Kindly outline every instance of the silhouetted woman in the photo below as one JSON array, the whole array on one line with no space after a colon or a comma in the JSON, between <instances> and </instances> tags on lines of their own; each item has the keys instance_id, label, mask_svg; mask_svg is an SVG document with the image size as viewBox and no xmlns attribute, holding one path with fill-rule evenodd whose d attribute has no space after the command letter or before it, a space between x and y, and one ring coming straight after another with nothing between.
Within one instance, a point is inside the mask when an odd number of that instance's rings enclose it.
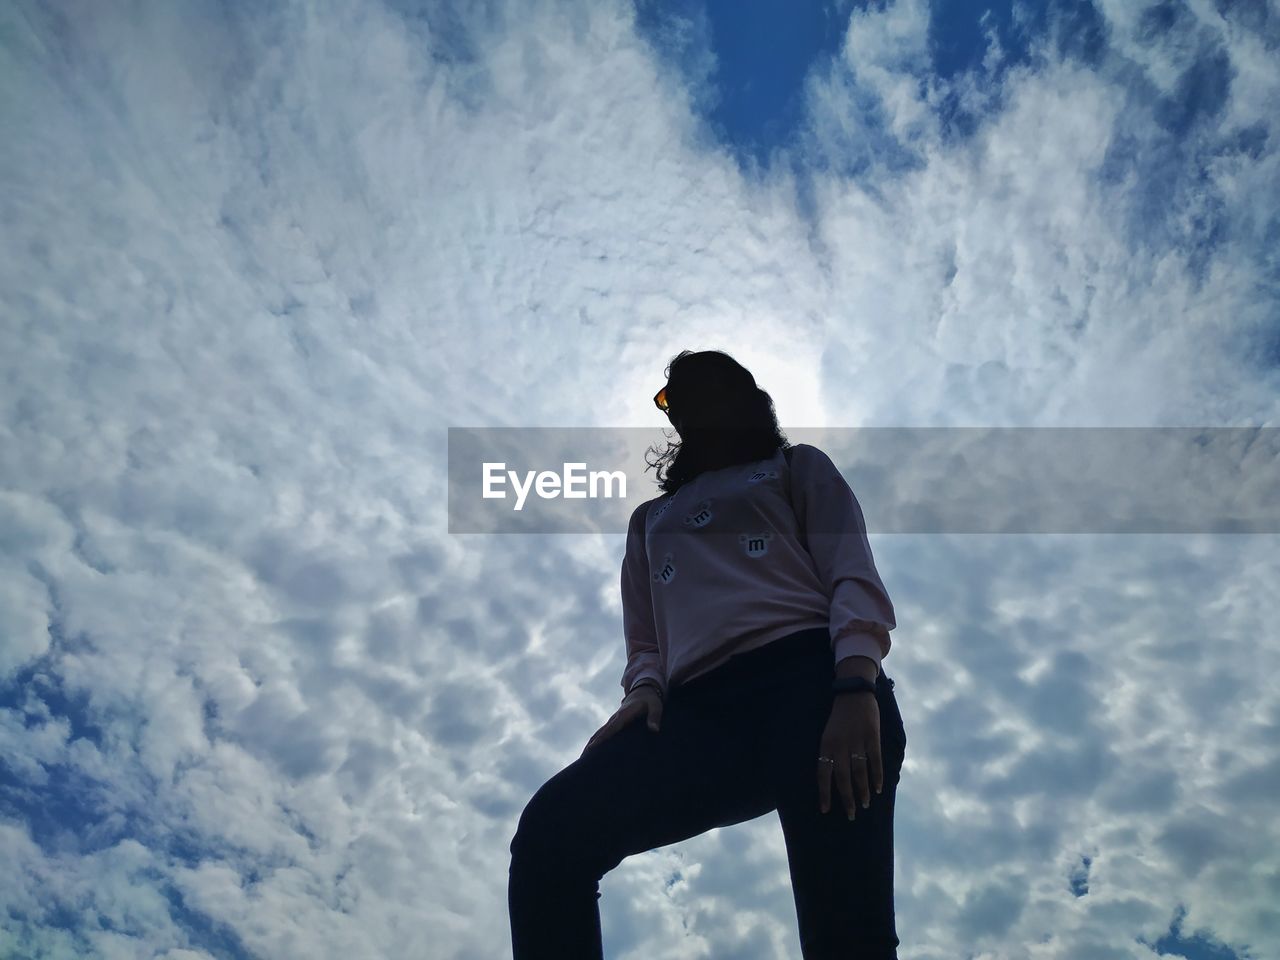
<instances>
[{"instance_id":1,"label":"silhouetted woman","mask_svg":"<svg viewBox=\"0 0 1280 960\"><path fill-rule=\"evenodd\" d=\"M630 517L621 580L626 656L621 707L590 739L580 757L545 783L526 804L510 847L509 908L515 960L599 960L603 955L598 899L600 879L625 858L777 810L784 835L804 960L896 959L893 887L893 808L907 740L890 679L880 670L895 623L893 608L872 560L860 505L828 455L812 445L787 443L779 430L772 400L746 369L721 351L682 352L668 365L668 381L654 399L682 437L655 464L663 494L640 505Z\"/></svg>"}]
</instances>

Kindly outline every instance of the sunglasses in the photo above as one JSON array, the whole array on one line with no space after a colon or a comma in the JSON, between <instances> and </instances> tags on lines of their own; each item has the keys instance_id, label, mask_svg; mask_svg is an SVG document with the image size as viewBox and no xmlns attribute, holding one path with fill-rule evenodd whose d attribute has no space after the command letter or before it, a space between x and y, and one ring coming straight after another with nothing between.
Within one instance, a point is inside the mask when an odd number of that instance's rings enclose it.
<instances>
[{"instance_id":1,"label":"sunglasses","mask_svg":"<svg viewBox=\"0 0 1280 960\"><path fill-rule=\"evenodd\" d=\"M665 413L669 411L669 402L667 396L667 388L665 385L654 397L655 404L659 409Z\"/></svg>"}]
</instances>

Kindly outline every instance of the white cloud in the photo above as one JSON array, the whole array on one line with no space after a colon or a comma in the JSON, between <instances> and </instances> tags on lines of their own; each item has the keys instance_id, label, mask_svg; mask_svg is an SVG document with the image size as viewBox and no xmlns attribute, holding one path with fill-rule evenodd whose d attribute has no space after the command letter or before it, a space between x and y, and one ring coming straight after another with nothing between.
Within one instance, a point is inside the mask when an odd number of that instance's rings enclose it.
<instances>
[{"instance_id":1,"label":"white cloud","mask_svg":"<svg viewBox=\"0 0 1280 960\"><path fill-rule=\"evenodd\" d=\"M1107 7L1116 54L1095 72L1068 61L1007 73L1001 107L967 143L945 140L916 75L928 66L923 3L855 13L841 70L810 80L806 151L865 151L865 171L743 177L692 114L709 96L654 58L625 3L401 10L337 3L240 8L226 19L158 3L128 19L106 7L13 6L4 16L5 83L0 307L8 349L1 360L0 673L11 693L1 714L4 879L0 950L71 956L390 956L429 943L435 957L503 955L508 844L522 805L544 780L574 758L618 698L622 645L615 591L622 539L449 536L445 531L444 428L453 425L638 425L662 427L650 403L667 359L682 347L725 347L756 373L787 424L1234 424L1275 420L1276 369L1255 351L1274 316L1274 63L1257 36L1196 6L1185 33L1143 44L1124 5ZM1277 837L1265 802L1276 782L1273 611L1264 601L1277 566L1271 537L897 537L874 544L900 620L889 660L910 739L898 807L898 921L904 956L948 956L957 941L1010 958L1051 936L1040 956L1142 956L1183 904L1186 926L1262 950L1276 924ZM797 947L781 832L771 816L627 861L601 884L610 949L679 952L686 927L709 955L791 956ZM1224 109L1193 127L1169 160L1148 90L1176 91L1189 57L1220 43L1234 71ZM1220 150L1229 132L1257 123L1268 132L1256 149ZM1212 245L1187 245L1208 213L1223 224ZM812 186L814 218L797 211L796 189ZM1092 856L1083 899L1068 880Z\"/></svg>"}]
</instances>

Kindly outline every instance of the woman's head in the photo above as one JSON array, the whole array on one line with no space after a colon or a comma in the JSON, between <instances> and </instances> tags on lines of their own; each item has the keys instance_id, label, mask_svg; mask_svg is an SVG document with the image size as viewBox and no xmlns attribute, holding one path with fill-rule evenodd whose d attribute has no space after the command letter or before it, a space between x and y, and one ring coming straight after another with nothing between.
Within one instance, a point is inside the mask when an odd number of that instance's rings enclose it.
<instances>
[{"instance_id":1,"label":"woman's head","mask_svg":"<svg viewBox=\"0 0 1280 960\"><path fill-rule=\"evenodd\" d=\"M666 414L680 436L680 443L668 443L666 451L648 465L657 467L659 487L670 494L701 472L769 457L788 443L779 428L771 396L759 387L748 370L723 351L684 351L676 355L666 367L667 382L656 400L666 402Z\"/></svg>"}]
</instances>

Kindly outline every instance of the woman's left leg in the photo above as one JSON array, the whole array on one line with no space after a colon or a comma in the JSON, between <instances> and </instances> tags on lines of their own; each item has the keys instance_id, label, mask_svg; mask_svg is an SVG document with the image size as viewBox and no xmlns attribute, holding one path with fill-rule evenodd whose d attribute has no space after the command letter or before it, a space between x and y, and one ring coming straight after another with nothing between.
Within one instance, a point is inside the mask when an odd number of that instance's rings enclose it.
<instances>
[{"instance_id":1,"label":"woman's left leg","mask_svg":"<svg viewBox=\"0 0 1280 960\"><path fill-rule=\"evenodd\" d=\"M883 792L877 795L870 783L870 807L857 806L854 821L848 821L842 797L833 783L829 811L820 813L817 779L819 745L832 703L828 675L820 672L811 698L787 714L795 723L779 718L774 753L780 774L778 812L785 838L804 960L896 960L897 937L894 906L893 817L896 790L905 753L905 737L890 681L881 673L875 694L880 707Z\"/></svg>"}]
</instances>

